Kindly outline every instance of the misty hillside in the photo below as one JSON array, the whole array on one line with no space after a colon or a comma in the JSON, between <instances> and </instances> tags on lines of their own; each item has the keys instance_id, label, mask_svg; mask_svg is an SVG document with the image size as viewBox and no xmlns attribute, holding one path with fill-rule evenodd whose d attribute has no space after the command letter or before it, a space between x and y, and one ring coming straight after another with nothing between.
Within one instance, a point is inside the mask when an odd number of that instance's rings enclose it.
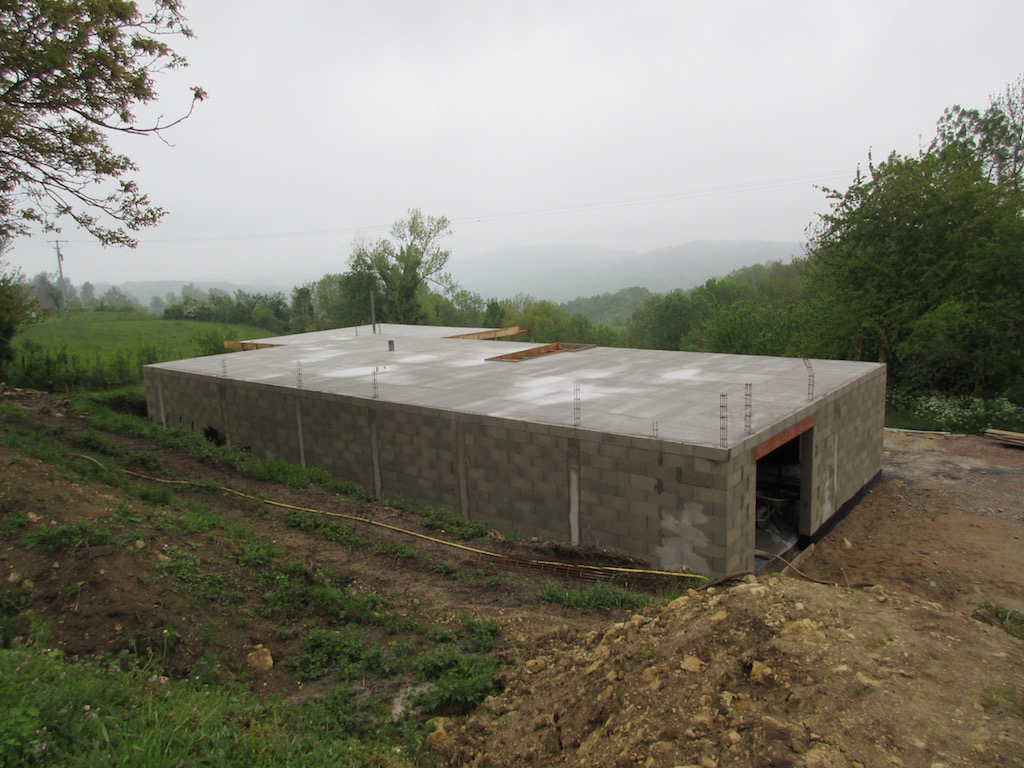
<instances>
[{"instance_id":1,"label":"misty hillside","mask_svg":"<svg viewBox=\"0 0 1024 768\"><path fill-rule=\"evenodd\" d=\"M184 285L188 284L205 293L213 289L222 291L233 295L237 289L252 293L257 292L271 293L279 291L290 297L291 286L279 285L256 285L225 282L192 281L184 279L179 280L129 281L116 285L105 282L93 282L96 295L100 296L109 288L116 287L139 302L143 307L148 306L153 296L164 300L169 293L180 294Z\"/></svg>"},{"instance_id":2,"label":"misty hillside","mask_svg":"<svg viewBox=\"0 0 1024 768\"><path fill-rule=\"evenodd\" d=\"M470 258L454 258L448 263L452 276L467 289L487 298L509 298L519 293L526 293L536 298L562 302L579 297L615 292L626 286L640 286L656 293L696 287L710 278L723 276L744 266L772 261L789 262L791 258L802 254L802 246L795 242L743 241L698 241L642 253L589 246L534 246L494 251Z\"/></svg>"},{"instance_id":3,"label":"misty hillside","mask_svg":"<svg viewBox=\"0 0 1024 768\"><path fill-rule=\"evenodd\" d=\"M643 288L659 294L675 289L691 289L711 278L722 277L741 267L775 261L789 262L792 257L802 254L802 245L794 242L742 241L698 241L641 253L583 245L532 246L494 251L472 257L462 258L455 254L448 265L453 278L465 288L485 298L510 298L520 293L557 302L568 302L577 298L617 292L628 286ZM116 286L146 307L154 296L164 299L168 293L178 293L189 280L170 280L126 282ZM281 292L290 297L292 285L243 285L226 282L193 281L191 285L205 292L215 288L232 294L239 289L249 292ZM95 282L97 296L112 286L108 283Z\"/></svg>"}]
</instances>

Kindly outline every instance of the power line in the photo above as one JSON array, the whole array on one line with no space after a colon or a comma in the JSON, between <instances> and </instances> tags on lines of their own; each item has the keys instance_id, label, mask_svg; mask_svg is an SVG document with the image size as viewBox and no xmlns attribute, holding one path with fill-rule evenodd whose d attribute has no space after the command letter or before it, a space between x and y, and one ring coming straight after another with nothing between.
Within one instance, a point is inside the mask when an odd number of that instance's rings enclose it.
<instances>
[{"instance_id":1,"label":"power line","mask_svg":"<svg viewBox=\"0 0 1024 768\"><path fill-rule=\"evenodd\" d=\"M620 208L656 205L679 201L770 190L810 184L821 184L834 179L849 179L857 169L840 169L794 176L693 189L667 193L505 212L450 217L451 224L476 224L573 214ZM147 238L140 244L262 241L355 235L389 230L392 224L377 224L369 226L256 234L216 235L191 237ZM72 240L77 243L94 242L89 240Z\"/></svg>"}]
</instances>

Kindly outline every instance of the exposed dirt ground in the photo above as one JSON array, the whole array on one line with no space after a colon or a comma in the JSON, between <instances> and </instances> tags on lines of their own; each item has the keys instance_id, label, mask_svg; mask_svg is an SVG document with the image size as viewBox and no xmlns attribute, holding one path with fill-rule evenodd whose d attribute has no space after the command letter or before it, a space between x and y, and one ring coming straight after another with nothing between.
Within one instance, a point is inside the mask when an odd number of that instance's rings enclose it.
<instances>
[{"instance_id":1,"label":"exposed dirt ground","mask_svg":"<svg viewBox=\"0 0 1024 768\"><path fill-rule=\"evenodd\" d=\"M1024 610L1024 452L972 437L925 436L888 432L883 478L798 567L825 585L790 576L751 577L690 593L635 615L572 611L539 599L551 576L515 568L489 580L480 564L422 539L412 543L423 556L400 560L337 546L283 525L273 508L232 494L195 491L227 521L244 521L286 552L344 574L355 586L431 607L436 617L454 622L465 611L500 622L507 650L506 689L467 719L441 720L429 740L435 760L442 765L631 766L1024 766L1024 644L973 612L983 600ZM211 651L256 689L298 697L316 695L316 686L300 687L281 664L262 672L246 665L251 650L262 644L278 659L300 652L300 637L260 619L212 626L156 569L175 536L156 533L148 540L92 547L69 563L23 548L16 536L0 540L0 579L30 588L32 616L52 620L51 644L80 655L158 644L164 627L177 629L176 670L184 674ZM123 500L121 492L99 481L68 482L57 470L12 448L0 447L0 496L19 500L34 528L111 518ZM416 527L418 518L400 511L351 503L328 493L257 484L140 440L110 437L138 454L158 457L163 478L203 479L278 500ZM0 405L16 404L37 427L84 432L79 416L59 401L36 393L0 391ZM494 542L502 551L521 558L559 555L539 545ZM379 542L410 541L398 534L352 527ZM442 561L476 577L464 583L442 575ZM620 562L607 553L587 553L592 559Z\"/></svg>"}]
</instances>

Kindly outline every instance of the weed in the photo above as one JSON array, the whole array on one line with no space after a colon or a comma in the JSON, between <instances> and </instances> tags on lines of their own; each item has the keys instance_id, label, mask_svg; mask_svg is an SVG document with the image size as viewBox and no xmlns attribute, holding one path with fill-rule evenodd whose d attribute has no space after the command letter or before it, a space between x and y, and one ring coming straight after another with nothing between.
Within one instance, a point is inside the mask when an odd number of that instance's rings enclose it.
<instances>
[{"instance_id":1,"label":"weed","mask_svg":"<svg viewBox=\"0 0 1024 768\"><path fill-rule=\"evenodd\" d=\"M165 486L140 486L134 490L136 496L148 504L155 506L167 506L173 503L174 497L173 492Z\"/></svg>"},{"instance_id":2,"label":"weed","mask_svg":"<svg viewBox=\"0 0 1024 768\"><path fill-rule=\"evenodd\" d=\"M415 512L415 504L400 494L396 494L394 497L384 500L385 505L394 509L412 513Z\"/></svg>"},{"instance_id":3,"label":"weed","mask_svg":"<svg viewBox=\"0 0 1024 768\"><path fill-rule=\"evenodd\" d=\"M181 528L185 534L205 533L223 526L223 519L217 511L208 506L191 501L185 502L186 514L181 522Z\"/></svg>"},{"instance_id":4,"label":"weed","mask_svg":"<svg viewBox=\"0 0 1024 768\"><path fill-rule=\"evenodd\" d=\"M13 403L0 403L0 415L7 419L18 419L26 415L26 411L21 407Z\"/></svg>"},{"instance_id":5,"label":"weed","mask_svg":"<svg viewBox=\"0 0 1024 768\"><path fill-rule=\"evenodd\" d=\"M283 519L286 525L312 534L322 539L338 542L354 549L362 548L367 544L366 540L355 534L347 527L331 521L325 520L323 516L315 513L298 510L284 510Z\"/></svg>"},{"instance_id":6,"label":"weed","mask_svg":"<svg viewBox=\"0 0 1024 768\"><path fill-rule=\"evenodd\" d=\"M492 587L505 586L512 582L511 578L505 573L501 571L492 564L487 564L478 570L478 576L486 581L487 584Z\"/></svg>"},{"instance_id":7,"label":"weed","mask_svg":"<svg viewBox=\"0 0 1024 768\"><path fill-rule=\"evenodd\" d=\"M1024 642L1024 614L989 601L986 601L979 606L974 611L975 616L1000 626L1012 636Z\"/></svg>"},{"instance_id":8,"label":"weed","mask_svg":"<svg viewBox=\"0 0 1024 768\"><path fill-rule=\"evenodd\" d=\"M113 458L123 458L128 453L125 449L94 431L90 429L84 433L73 438L71 443L80 448Z\"/></svg>"},{"instance_id":9,"label":"weed","mask_svg":"<svg viewBox=\"0 0 1024 768\"><path fill-rule=\"evenodd\" d=\"M284 703L264 702L234 686L217 687L214 683L230 681L216 656L203 657L193 669L193 680L181 681L155 673L152 667L122 664L65 663L60 656L26 648L0 653L0 712L0 751L9 765L178 765L178 756L210 755L209 760L224 768L260 765L301 765L310 768L345 765L373 765L382 768L410 768L411 763L388 745L371 738L382 717L379 706L368 701L360 703L344 688L307 707L290 707ZM367 735L365 744L352 738L352 734Z\"/></svg>"},{"instance_id":10,"label":"weed","mask_svg":"<svg viewBox=\"0 0 1024 768\"><path fill-rule=\"evenodd\" d=\"M76 599L81 594L84 583L84 581L78 581L67 586L63 591L64 599L70 602Z\"/></svg>"},{"instance_id":11,"label":"weed","mask_svg":"<svg viewBox=\"0 0 1024 768\"><path fill-rule=\"evenodd\" d=\"M173 548L166 551L168 559L157 566L167 573L178 583L187 589L194 599L200 602L212 602L220 597L223 587L223 577L218 574L206 573L202 568L202 562L198 556Z\"/></svg>"},{"instance_id":12,"label":"weed","mask_svg":"<svg viewBox=\"0 0 1024 768\"><path fill-rule=\"evenodd\" d=\"M3 514L3 518L0 522L0 537L7 539L12 539L17 535L17 531L29 524L29 515L23 508L17 510L4 512L0 509L0 514Z\"/></svg>"},{"instance_id":13,"label":"weed","mask_svg":"<svg viewBox=\"0 0 1024 768\"><path fill-rule=\"evenodd\" d=\"M363 653L361 634L356 626L351 624L345 626L340 630L313 629L308 632L304 639L305 651L304 655L286 660L286 665L294 669L299 680L312 680L324 678L333 667L344 680L350 676L352 663L360 661Z\"/></svg>"},{"instance_id":14,"label":"weed","mask_svg":"<svg viewBox=\"0 0 1024 768\"><path fill-rule=\"evenodd\" d=\"M610 585L604 582L599 582L587 589L577 590L565 589L551 582L545 587L542 596L545 601L573 608L592 610L640 610L652 602L651 596L632 593L624 589Z\"/></svg>"},{"instance_id":15,"label":"weed","mask_svg":"<svg viewBox=\"0 0 1024 768\"><path fill-rule=\"evenodd\" d=\"M140 522L141 518L133 509L131 505L128 501L121 501L117 506L109 521L113 524L123 525Z\"/></svg>"},{"instance_id":16,"label":"weed","mask_svg":"<svg viewBox=\"0 0 1024 768\"><path fill-rule=\"evenodd\" d=\"M399 669L399 663L392 653L384 646L379 643L375 643L368 649L364 653L361 660L363 667L368 671L385 678L390 677L396 673Z\"/></svg>"},{"instance_id":17,"label":"weed","mask_svg":"<svg viewBox=\"0 0 1024 768\"><path fill-rule=\"evenodd\" d=\"M0 649L10 648L13 641L23 630L23 626L18 620L18 614L28 605L31 591L20 585L5 581L0 583Z\"/></svg>"},{"instance_id":18,"label":"weed","mask_svg":"<svg viewBox=\"0 0 1024 768\"><path fill-rule=\"evenodd\" d=\"M81 546L101 546L113 544L115 540L111 533L90 523L77 523L69 526L56 526L44 527L27 535L22 541L22 546L27 550L38 549L46 554L51 555L71 551Z\"/></svg>"},{"instance_id":19,"label":"weed","mask_svg":"<svg viewBox=\"0 0 1024 768\"><path fill-rule=\"evenodd\" d=\"M490 531L490 527L482 523L472 521L457 514L447 508L434 508L429 506L424 509L422 514L424 526L429 529L446 533L458 540L466 540L486 538Z\"/></svg>"},{"instance_id":20,"label":"weed","mask_svg":"<svg viewBox=\"0 0 1024 768\"><path fill-rule=\"evenodd\" d=\"M502 687L498 680L499 667L497 661L490 657L477 654L464 655L452 648L432 654L425 654L420 666L421 679L432 682L432 687L417 698L417 703L426 715L464 715L469 713L487 697L501 692Z\"/></svg>"},{"instance_id":21,"label":"weed","mask_svg":"<svg viewBox=\"0 0 1024 768\"><path fill-rule=\"evenodd\" d=\"M248 541L243 544L238 554L237 558L239 565L248 567L264 565L272 558L277 556L280 552L279 548L272 542L267 540L261 541Z\"/></svg>"},{"instance_id":22,"label":"weed","mask_svg":"<svg viewBox=\"0 0 1024 768\"><path fill-rule=\"evenodd\" d=\"M399 542L378 542L373 545L372 550L374 554L386 556L398 560L413 559L419 556L418 550L406 544Z\"/></svg>"},{"instance_id":23,"label":"weed","mask_svg":"<svg viewBox=\"0 0 1024 768\"><path fill-rule=\"evenodd\" d=\"M13 538L21 529L29 524L29 520L26 511L22 509L15 509L11 497L6 496L0 499L0 537L7 539Z\"/></svg>"},{"instance_id":24,"label":"weed","mask_svg":"<svg viewBox=\"0 0 1024 768\"><path fill-rule=\"evenodd\" d=\"M461 619L461 628L457 632L457 636L464 649L470 653L489 653L493 648L497 637L500 633L500 626L494 621L483 619L477 619L464 614Z\"/></svg>"},{"instance_id":25,"label":"weed","mask_svg":"<svg viewBox=\"0 0 1024 768\"><path fill-rule=\"evenodd\" d=\"M449 563L441 562L432 566L431 570L438 575L449 578L454 578L461 572Z\"/></svg>"},{"instance_id":26,"label":"weed","mask_svg":"<svg viewBox=\"0 0 1024 768\"><path fill-rule=\"evenodd\" d=\"M473 586L476 582L476 577L471 573L459 569L448 563L436 563L431 570L435 573L444 577L453 579L458 584L466 587Z\"/></svg>"}]
</instances>

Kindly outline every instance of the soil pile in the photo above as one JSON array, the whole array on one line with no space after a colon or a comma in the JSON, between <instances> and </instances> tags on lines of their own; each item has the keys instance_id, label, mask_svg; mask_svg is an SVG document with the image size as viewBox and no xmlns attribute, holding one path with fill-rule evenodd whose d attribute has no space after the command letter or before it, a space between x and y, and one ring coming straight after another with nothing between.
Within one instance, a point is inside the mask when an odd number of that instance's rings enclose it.
<instances>
[{"instance_id":1,"label":"soil pile","mask_svg":"<svg viewBox=\"0 0 1024 768\"><path fill-rule=\"evenodd\" d=\"M508 673L506 694L487 701L462 728L442 723L432 739L438 752L453 765L618 766L946 766L1024 765L1024 645L1003 631L931 602L879 588L845 589L774 576L759 581L753 577L732 586L690 593L655 610L582 637L540 637L521 664Z\"/></svg>"}]
</instances>

